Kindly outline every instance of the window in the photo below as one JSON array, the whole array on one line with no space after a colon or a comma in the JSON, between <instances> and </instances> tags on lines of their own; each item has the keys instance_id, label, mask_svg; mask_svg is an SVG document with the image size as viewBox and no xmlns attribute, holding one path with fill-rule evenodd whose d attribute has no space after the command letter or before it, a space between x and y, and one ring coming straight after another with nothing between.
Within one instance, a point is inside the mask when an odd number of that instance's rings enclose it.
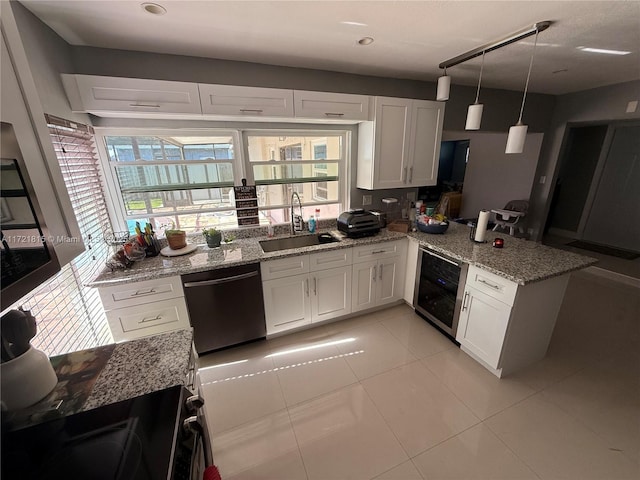
<instances>
[{"instance_id":1,"label":"window","mask_svg":"<svg viewBox=\"0 0 640 480\"><path fill-rule=\"evenodd\" d=\"M120 208L129 231L133 231L136 222L152 224L157 231L170 225L189 231L198 231L205 227L229 228L237 225L232 188L236 182L234 175L235 147L232 134L221 134L214 136L104 136L105 152L121 198Z\"/></svg>"},{"instance_id":2,"label":"window","mask_svg":"<svg viewBox=\"0 0 640 480\"><path fill-rule=\"evenodd\" d=\"M262 216L261 223L265 223L270 220L275 223L285 223L289 221L291 196L293 192L297 192L303 205L304 219L313 214L316 208L320 208L322 217L337 217L342 208L342 197L340 180L344 178L344 172L346 165L346 132L332 131L303 132L289 131L276 134L269 132L246 132L244 137L247 147L250 171L258 188L258 202Z\"/></svg>"},{"instance_id":3,"label":"window","mask_svg":"<svg viewBox=\"0 0 640 480\"><path fill-rule=\"evenodd\" d=\"M54 147L77 220L87 249L70 263L64 266L58 274L16 303L13 309L20 305L31 310L38 322L38 332L31 343L51 356L103 345L113 341L97 290L83 286L103 268L105 260L112 252L103 241L104 234L110 227L100 171L93 138L93 130L89 127L52 116L45 115Z\"/></svg>"}]
</instances>

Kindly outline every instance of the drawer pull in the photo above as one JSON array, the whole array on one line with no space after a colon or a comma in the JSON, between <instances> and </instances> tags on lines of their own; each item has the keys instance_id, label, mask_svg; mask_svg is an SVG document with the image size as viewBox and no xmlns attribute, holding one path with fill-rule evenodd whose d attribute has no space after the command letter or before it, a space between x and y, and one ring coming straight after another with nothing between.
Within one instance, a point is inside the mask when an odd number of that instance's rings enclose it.
<instances>
[{"instance_id":1,"label":"drawer pull","mask_svg":"<svg viewBox=\"0 0 640 480\"><path fill-rule=\"evenodd\" d=\"M263 113L263 110L261 109L240 109L240 112L243 113Z\"/></svg>"},{"instance_id":2,"label":"drawer pull","mask_svg":"<svg viewBox=\"0 0 640 480\"><path fill-rule=\"evenodd\" d=\"M147 295L156 293L156 292L155 288L152 288L148 290L138 290L132 294L131 293L131 297L133 297Z\"/></svg>"},{"instance_id":3,"label":"drawer pull","mask_svg":"<svg viewBox=\"0 0 640 480\"><path fill-rule=\"evenodd\" d=\"M500 285L494 284L486 280L481 277L478 277L478 282L486 285L491 288L496 289L494 290L501 291L502 289L502 287Z\"/></svg>"},{"instance_id":4,"label":"drawer pull","mask_svg":"<svg viewBox=\"0 0 640 480\"><path fill-rule=\"evenodd\" d=\"M153 104L135 103L131 103L130 106L132 107L136 107L155 108L159 108L162 106L159 104Z\"/></svg>"},{"instance_id":5,"label":"drawer pull","mask_svg":"<svg viewBox=\"0 0 640 480\"><path fill-rule=\"evenodd\" d=\"M371 254L374 255L372 254L377 254L386 253L386 250L375 250L377 251L372 251Z\"/></svg>"},{"instance_id":6,"label":"drawer pull","mask_svg":"<svg viewBox=\"0 0 640 480\"><path fill-rule=\"evenodd\" d=\"M325 112L325 116L330 117L340 117L344 116L344 113L341 113Z\"/></svg>"},{"instance_id":7,"label":"drawer pull","mask_svg":"<svg viewBox=\"0 0 640 480\"><path fill-rule=\"evenodd\" d=\"M151 322L155 321L162 320L162 316L160 315L158 315L154 317L146 317L139 321L138 323L142 324L143 323Z\"/></svg>"}]
</instances>

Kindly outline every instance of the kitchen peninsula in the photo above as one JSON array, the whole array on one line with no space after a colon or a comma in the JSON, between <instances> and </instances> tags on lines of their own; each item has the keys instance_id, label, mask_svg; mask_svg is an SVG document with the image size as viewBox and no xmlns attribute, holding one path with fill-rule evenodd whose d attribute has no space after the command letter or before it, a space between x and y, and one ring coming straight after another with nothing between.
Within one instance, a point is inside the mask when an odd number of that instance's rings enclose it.
<instances>
[{"instance_id":1,"label":"kitchen peninsula","mask_svg":"<svg viewBox=\"0 0 640 480\"><path fill-rule=\"evenodd\" d=\"M562 301L570 272L585 268L596 263L596 259L551 248L534 242L489 232L487 243L477 244L469 241L469 229L464 225L452 223L442 236L415 232L404 234L383 229L378 235L357 239L343 238L338 242L266 253L262 252L259 242L267 237L243 238L213 250L201 245L194 253L178 257L155 257L136 262L132 268L120 271L104 271L89 285L100 288L105 309L112 308L118 325L124 325L123 334L142 335L155 318L163 316L149 313L150 305L159 309L163 301L177 312L175 304L185 305L179 275L251 263L262 264L268 336L327 320L338 320L362 311L398 303L402 298L412 305L419 248L428 248L468 265L466 284L459 284L465 295L456 340L463 350L498 376L508 374L544 357ZM320 289L313 288L314 306L307 309L305 286L331 274L329 268L345 286L323 297ZM339 265L309 267L316 256L345 251L345 260ZM288 259L307 268L277 275L277 280L268 278L267 265L284 269L279 263ZM185 308L183 316L178 312L173 326L164 318L158 328L179 328L189 321ZM128 315L132 295L138 297L141 320ZM282 307L278 286L286 281L289 300ZM506 237L503 249L492 248L491 242L497 236ZM332 317L321 311L323 303L328 306ZM393 246L393 252L384 253L385 248ZM126 333L126 322L131 324L131 331ZM384 268L384 280L381 265L385 262L390 264ZM390 291L373 292L374 287ZM334 237L341 234L332 230Z\"/></svg>"}]
</instances>

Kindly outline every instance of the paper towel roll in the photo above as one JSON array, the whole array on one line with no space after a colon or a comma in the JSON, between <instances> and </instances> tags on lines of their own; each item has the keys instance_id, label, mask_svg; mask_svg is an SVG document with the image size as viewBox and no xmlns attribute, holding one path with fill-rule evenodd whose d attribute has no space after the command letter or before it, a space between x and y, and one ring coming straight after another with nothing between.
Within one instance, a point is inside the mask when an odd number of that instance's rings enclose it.
<instances>
[{"instance_id":1,"label":"paper towel roll","mask_svg":"<svg viewBox=\"0 0 640 480\"><path fill-rule=\"evenodd\" d=\"M490 216L490 210L481 210L479 214L475 235L474 240L477 242L485 242L487 227Z\"/></svg>"}]
</instances>

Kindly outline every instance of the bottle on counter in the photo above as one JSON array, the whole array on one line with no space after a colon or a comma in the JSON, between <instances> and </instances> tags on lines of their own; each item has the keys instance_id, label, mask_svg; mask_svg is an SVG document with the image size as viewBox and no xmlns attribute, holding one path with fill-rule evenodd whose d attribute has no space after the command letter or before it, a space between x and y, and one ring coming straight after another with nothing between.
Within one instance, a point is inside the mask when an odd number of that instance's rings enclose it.
<instances>
[{"instance_id":1,"label":"bottle on counter","mask_svg":"<svg viewBox=\"0 0 640 480\"><path fill-rule=\"evenodd\" d=\"M320 218L320 208L316 208L315 211L315 217L316 223L319 222Z\"/></svg>"},{"instance_id":2,"label":"bottle on counter","mask_svg":"<svg viewBox=\"0 0 640 480\"><path fill-rule=\"evenodd\" d=\"M313 215L311 215L308 222L308 229L310 233L315 233L316 229L316 221Z\"/></svg>"}]
</instances>

